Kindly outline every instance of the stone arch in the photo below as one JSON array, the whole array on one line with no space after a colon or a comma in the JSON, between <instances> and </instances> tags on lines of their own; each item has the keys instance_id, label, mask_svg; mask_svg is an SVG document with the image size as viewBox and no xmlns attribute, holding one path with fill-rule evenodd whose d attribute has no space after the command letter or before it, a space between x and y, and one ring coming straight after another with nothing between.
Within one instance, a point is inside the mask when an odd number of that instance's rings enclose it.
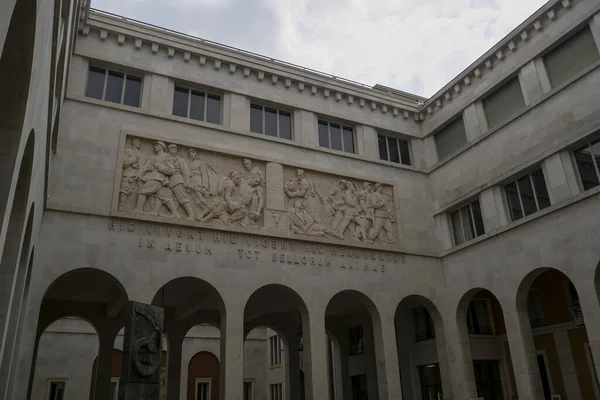
<instances>
[{"instance_id":1,"label":"stone arch","mask_svg":"<svg viewBox=\"0 0 600 400\"><path fill-rule=\"evenodd\" d=\"M17 0L13 10L7 34L0 58L0 86L3 90L3 94L0 99L0 220L6 219L6 212L8 208L9 198L20 147L23 135L25 112L27 107L32 70L35 40L37 9L36 0Z\"/></svg>"},{"instance_id":2,"label":"stone arch","mask_svg":"<svg viewBox=\"0 0 600 400\"><path fill-rule=\"evenodd\" d=\"M29 241L33 232L33 218L28 221L30 228L28 233L24 227L28 214L32 216L32 207L28 208L35 147L35 133L31 130L19 171L11 213L9 218L5 241L3 247L0 245L0 357L1 359L5 345L5 333L8 328L11 303L14 301L14 294L22 289L15 286L20 267L19 258L25 240Z\"/></svg>"},{"instance_id":3,"label":"stone arch","mask_svg":"<svg viewBox=\"0 0 600 400\"><path fill-rule=\"evenodd\" d=\"M211 379L211 400L219 400L220 388L220 363L216 355L207 351L202 351L195 354L190 360L188 364L188 369L187 400L195 400L196 379L201 378Z\"/></svg>"}]
</instances>

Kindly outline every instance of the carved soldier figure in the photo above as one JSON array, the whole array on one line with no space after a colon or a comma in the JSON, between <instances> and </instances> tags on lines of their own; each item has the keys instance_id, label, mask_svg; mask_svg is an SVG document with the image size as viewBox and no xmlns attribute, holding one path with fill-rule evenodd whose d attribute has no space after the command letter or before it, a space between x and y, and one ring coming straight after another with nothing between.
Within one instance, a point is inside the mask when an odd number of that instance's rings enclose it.
<instances>
[{"instance_id":1,"label":"carved soldier figure","mask_svg":"<svg viewBox=\"0 0 600 400\"><path fill-rule=\"evenodd\" d=\"M290 211L290 226L293 232L297 234L312 236L324 236L329 233L329 229L325 226L314 219L306 209L305 205L301 200L297 199L294 203L294 207Z\"/></svg>"},{"instance_id":2,"label":"carved soldier figure","mask_svg":"<svg viewBox=\"0 0 600 400\"><path fill-rule=\"evenodd\" d=\"M369 233L369 240L375 240L383 229L387 235L387 243L392 244L394 243L392 223L396 220L392 210L392 206L389 197L381 191L383 187L381 183L375 183L375 192L371 194L371 199L374 212L374 217L373 226Z\"/></svg>"},{"instance_id":3,"label":"carved soldier figure","mask_svg":"<svg viewBox=\"0 0 600 400\"><path fill-rule=\"evenodd\" d=\"M197 150L193 148L189 148L188 153L191 160L188 165L190 172L189 188L191 189L192 197L195 203L202 211L202 212L207 211L212 201L212 194L209 189L208 174L208 167L204 162L197 158ZM201 214L200 218L205 216Z\"/></svg>"},{"instance_id":4,"label":"carved soldier figure","mask_svg":"<svg viewBox=\"0 0 600 400\"><path fill-rule=\"evenodd\" d=\"M250 186L261 186L261 187L265 185L265 181L264 176L261 170L257 167L252 165L252 160L248 158L243 158L242 163L243 167L246 172L242 175L242 179Z\"/></svg>"},{"instance_id":5,"label":"carved soldier figure","mask_svg":"<svg viewBox=\"0 0 600 400\"><path fill-rule=\"evenodd\" d=\"M133 190L138 180L140 154L141 140L138 138L133 138L131 147L127 147L124 152L123 161L123 171L119 194L119 200L118 211L124 211L126 202Z\"/></svg>"},{"instance_id":6,"label":"carved soldier figure","mask_svg":"<svg viewBox=\"0 0 600 400\"><path fill-rule=\"evenodd\" d=\"M346 183L347 189L343 195L343 203L340 208L343 212L343 216L338 228L335 232L338 237L343 238L346 230L352 221L357 225L358 231L353 234L353 240L358 241L361 236L365 241L367 237L365 230L365 226L359 212L359 206L354 185L352 181L348 180Z\"/></svg>"},{"instance_id":7,"label":"carved soldier figure","mask_svg":"<svg viewBox=\"0 0 600 400\"><path fill-rule=\"evenodd\" d=\"M152 209L148 214L151 215L158 215L159 209L162 204L165 204L172 214L172 216L179 217L179 214L173 198L173 192L169 186L169 177L173 174L175 169L170 156L166 152L166 146L164 142L160 141L156 141L154 145L155 154L147 158L145 164L140 168L139 175L142 182L138 195L136 208L132 212L142 213L148 196L155 196L155 200Z\"/></svg>"},{"instance_id":8,"label":"carved soldier figure","mask_svg":"<svg viewBox=\"0 0 600 400\"><path fill-rule=\"evenodd\" d=\"M246 226L248 222L247 217L248 212L245 206L240 200L238 195L242 181L240 173L236 171L230 171L227 177L221 182L217 193L218 197L210 208L208 214L200 220L203 222L209 222L215 220L224 223L232 223L239 222L242 226Z\"/></svg>"},{"instance_id":9,"label":"carved soldier figure","mask_svg":"<svg viewBox=\"0 0 600 400\"><path fill-rule=\"evenodd\" d=\"M241 197L240 199L244 205L248 208L248 216L251 221L254 222L259 219L263 208L264 202L261 189L259 189L265 185L265 182L263 174L258 167L252 167L252 161L248 158L242 158L242 164L246 172L242 176L242 181L240 185Z\"/></svg>"},{"instance_id":10,"label":"carved soldier figure","mask_svg":"<svg viewBox=\"0 0 600 400\"><path fill-rule=\"evenodd\" d=\"M184 209L186 211L188 220L195 220L195 217L186 188L190 186L190 172L186 161L178 154L178 146L174 144L169 144L168 147L169 154L174 168L173 173L169 178L169 186L173 192L175 198Z\"/></svg>"}]
</instances>

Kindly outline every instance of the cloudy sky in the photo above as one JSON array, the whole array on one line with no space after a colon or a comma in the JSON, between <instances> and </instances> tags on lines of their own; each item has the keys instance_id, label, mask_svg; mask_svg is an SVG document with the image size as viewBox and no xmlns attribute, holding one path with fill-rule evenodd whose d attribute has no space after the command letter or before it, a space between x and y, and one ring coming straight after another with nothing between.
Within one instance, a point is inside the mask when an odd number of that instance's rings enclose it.
<instances>
[{"instance_id":1,"label":"cloudy sky","mask_svg":"<svg viewBox=\"0 0 600 400\"><path fill-rule=\"evenodd\" d=\"M432 95L546 2L546 0L92 0L92 7L297 64L370 85L378 83L427 97Z\"/></svg>"}]
</instances>

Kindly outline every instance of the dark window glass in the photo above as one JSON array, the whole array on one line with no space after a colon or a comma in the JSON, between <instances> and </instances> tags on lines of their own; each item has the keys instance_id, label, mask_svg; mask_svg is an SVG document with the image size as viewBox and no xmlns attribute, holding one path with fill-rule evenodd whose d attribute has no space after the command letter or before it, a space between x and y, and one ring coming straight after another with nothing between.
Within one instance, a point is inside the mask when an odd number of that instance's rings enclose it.
<instances>
[{"instance_id":1,"label":"dark window glass","mask_svg":"<svg viewBox=\"0 0 600 400\"><path fill-rule=\"evenodd\" d=\"M243 400L253 400L252 397L252 382L248 382L248 381L243 383Z\"/></svg>"},{"instance_id":2,"label":"dark window glass","mask_svg":"<svg viewBox=\"0 0 600 400\"><path fill-rule=\"evenodd\" d=\"M364 340L363 329L362 325L357 325L359 326L349 327L350 349L350 355L356 355L364 353Z\"/></svg>"},{"instance_id":3,"label":"dark window glass","mask_svg":"<svg viewBox=\"0 0 600 400\"><path fill-rule=\"evenodd\" d=\"M550 200L542 170L539 169L532 172L531 175L533 182L539 207L540 210L550 206Z\"/></svg>"},{"instance_id":4,"label":"dark window glass","mask_svg":"<svg viewBox=\"0 0 600 400\"><path fill-rule=\"evenodd\" d=\"M443 399L442 385L439 364L432 364L418 367L421 390L421 400L434 400Z\"/></svg>"},{"instance_id":5,"label":"dark window glass","mask_svg":"<svg viewBox=\"0 0 600 400\"><path fill-rule=\"evenodd\" d=\"M420 306L413 309L414 338L416 342L427 340L435 337L435 332L433 322L429 313L424 307Z\"/></svg>"},{"instance_id":6,"label":"dark window glass","mask_svg":"<svg viewBox=\"0 0 600 400\"><path fill-rule=\"evenodd\" d=\"M328 123L323 121L319 121L318 123L319 145L319 146L328 148L330 147L329 136L329 130Z\"/></svg>"},{"instance_id":7,"label":"dark window glass","mask_svg":"<svg viewBox=\"0 0 600 400\"><path fill-rule=\"evenodd\" d=\"M336 124L330 124L330 133L331 145L331 149L342 151L343 150L342 145L341 129L340 125Z\"/></svg>"},{"instance_id":8,"label":"dark window glass","mask_svg":"<svg viewBox=\"0 0 600 400\"><path fill-rule=\"evenodd\" d=\"M516 183L513 182L505 186L505 190L511 215L513 221L517 220L523 217L523 213L518 194Z\"/></svg>"},{"instance_id":9,"label":"dark window glass","mask_svg":"<svg viewBox=\"0 0 600 400\"><path fill-rule=\"evenodd\" d=\"M139 77L127 75L126 84L124 97L123 102L126 105L136 107L140 107L141 87L142 79Z\"/></svg>"},{"instance_id":10,"label":"dark window glass","mask_svg":"<svg viewBox=\"0 0 600 400\"><path fill-rule=\"evenodd\" d=\"M386 136L378 134L378 144L380 159L383 160L389 161L387 147L387 143Z\"/></svg>"},{"instance_id":11,"label":"dark window glass","mask_svg":"<svg viewBox=\"0 0 600 400\"><path fill-rule=\"evenodd\" d=\"M483 100L483 105L487 119L488 125L490 129L494 128L505 121L520 110L525 108L525 103L519 80L518 78L514 78L502 86Z\"/></svg>"},{"instance_id":12,"label":"dark window glass","mask_svg":"<svg viewBox=\"0 0 600 400\"><path fill-rule=\"evenodd\" d=\"M368 382L366 373L361 375L357 375L351 376L352 400L368 400Z\"/></svg>"},{"instance_id":13,"label":"dark window glass","mask_svg":"<svg viewBox=\"0 0 600 400\"><path fill-rule=\"evenodd\" d=\"M438 160L441 161L447 158L455 153L467 143L466 133L462 117L449 124L447 127L435 134L434 138L436 145L438 156Z\"/></svg>"},{"instance_id":14,"label":"dark window glass","mask_svg":"<svg viewBox=\"0 0 600 400\"><path fill-rule=\"evenodd\" d=\"M474 238L474 234L473 227L474 227L470 208L468 205L467 207L465 207L460 210L462 222L463 224L463 229L466 241L470 240Z\"/></svg>"},{"instance_id":15,"label":"dark window glass","mask_svg":"<svg viewBox=\"0 0 600 400\"><path fill-rule=\"evenodd\" d=\"M542 382L542 387L544 395L544 399L550 400L552 392L550 388L550 383L548 373L543 355L539 354L541 355L537 355L537 359L538 367L540 373L540 377Z\"/></svg>"},{"instance_id":16,"label":"dark window glass","mask_svg":"<svg viewBox=\"0 0 600 400\"><path fill-rule=\"evenodd\" d=\"M197 91L191 90L189 118L193 119L203 121L205 116L205 93Z\"/></svg>"},{"instance_id":17,"label":"dark window glass","mask_svg":"<svg viewBox=\"0 0 600 400\"><path fill-rule=\"evenodd\" d=\"M86 92L86 96L91 98L102 99L104 87L104 82L106 73L105 69L90 66L88 74L88 78Z\"/></svg>"},{"instance_id":18,"label":"dark window glass","mask_svg":"<svg viewBox=\"0 0 600 400\"><path fill-rule=\"evenodd\" d=\"M575 151L574 154L580 177L584 190L588 190L597 186L600 184L600 182L596 167L598 165L599 157L597 154L593 154L594 152L593 148L586 144L586 146ZM596 143L595 145L597 148L600 143ZM596 166L594 163L594 158L596 158ZM600 152L600 149L595 150Z\"/></svg>"},{"instance_id":19,"label":"dark window glass","mask_svg":"<svg viewBox=\"0 0 600 400\"><path fill-rule=\"evenodd\" d=\"M525 217L538 211L536 204L532 186L529 175L517 180L517 183L524 211Z\"/></svg>"},{"instance_id":20,"label":"dark window glass","mask_svg":"<svg viewBox=\"0 0 600 400\"><path fill-rule=\"evenodd\" d=\"M105 100L110 102L121 103L122 97L124 78L124 74L112 71L109 71L107 80L105 96Z\"/></svg>"},{"instance_id":21,"label":"dark window glass","mask_svg":"<svg viewBox=\"0 0 600 400\"><path fill-rule=\"evenodd\" d=\"M354 147L354 138L353 131L351 128L347 127L343 127L343 143L344 151L349 153L353 153L355 152Z\"/></svg>"},{"instance_id":22,"label":"dark window glass","mask_svg":"<svg viewBox=\"0 0 600 400\"><path fill-rule=\"evenodd\" d=\"M475 377L478 397L488 400L503 400L502 384L500 376L499 362L495 360L474 360L473 363Z\"/></svg>"},{"instance_id":23,"label":"dark window glass","mask_svg":"<svg viewBox=\"0 0 600 400\"><path fill-rule=\"evenodd\" d=\"M400 163L400 155L397 143L397 139L393 137L388 137L387 139L390 159L388 160L396 163Z\"/></svg>"},{"instance_id":24,"label":"dark window glass","mask_svg":"<svg viewBox=\"0 0 600 400\"><path fill-rule=\"evenodd\" d=\"M287 112L281 111L279 111L279 137L285 139L291 139L291 114Z\"/></svg>"},{"instance_id":25,"label":"dark window glass","mask_svg":"<svg viewBox=\"0 0 600 400\"><path fill-rule=\"evenodd\" d=\"M188 105L189 90L184 88L179 87L175 87L173 105L173 115L184 117L187 117Z\"/></svg>"},{"instance_id":26,"label":"dark window glass","mask_svg":"<svg viewBox=\"0 0 600 400\"><path fill-rule=\"evenodd\" d=\"M276 109L268 108L265 107L265 134L271 136L278 137L278 118Z\"/></svg>"},{"instance_id":27,"label":"dark window glass","mask_svg":"<svg viewBox=\"0 0 600 400\"><path fill-rule=\"evenodd\" d=\"M460 212L456 211L451 214L451 221L452 229L454 240L455 245L459 245L465 241L464 237Z\"/></svg>"},{"instance_id":28,"label":"dark window glass","mask_svg":"<svg viewBox=\"0 0 600 400\"><path fill-rule=\"evenodd\" d=\"M220 124L221 122L221 99L219 96L207 94L206 121L211 123Z\"/></svg>"},{"instance_id":29,"label":"dark window glass","mask_svg":"<svg viewBox=\"0 0 600 400\"><path fill-rule=\"evenodd\" d=\"M50 400L64 400L64 396L65 382L51 382L50 387Z\"/></svg>"},{"instance_id":30,"label":"dark window glass","mask_svg":"<svg viewBox=\"0 0 600 400\"><path fill-rule=\"evenodd\" d=\"M263 113L262 108L261 106L251 105L251 118L250 129L252 132L259 133L263 133Z\"/></svg>"},{"instance_id":31,"label":"dark window glass","mask_svg":"<svg viewBox=\"0 0 600 400\"><path fill-rule=\"evenodd\" d=\"M401 160L402 164L407 165L411 165L411 161L409 148L408 141L399 139L398 142L400 148Z\"/></svg>"},{"instance_id":32,"label":"dark window glass","mask_svg":"<svg viewBox=\"0 0 600 400\"><path fill-rule=\"evenodd\" d=\"M479 236L484 234L485 232L480 205L478 201L475 201L475 202L471 204L474 220L476 232L476 236Z\"/></svg>"}]
</instances>

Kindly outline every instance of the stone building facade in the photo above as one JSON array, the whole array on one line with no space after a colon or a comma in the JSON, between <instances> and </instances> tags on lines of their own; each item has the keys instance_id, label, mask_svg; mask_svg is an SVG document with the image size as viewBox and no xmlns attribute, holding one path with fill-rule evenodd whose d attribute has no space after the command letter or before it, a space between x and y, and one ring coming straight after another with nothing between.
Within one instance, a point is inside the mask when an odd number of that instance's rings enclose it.
<instances>
[{"instance_id":1,"label":"stone building facade","mask_svg":"<svg viewBox=\"0 0 600 400\"><path fill-rule=\"evenodd\" d=\"M112 399L120 365L125 306L129 300L165 308L162 371L163 399L384 399L599 399L600 321L599 285L600 189L600 4L595 0L551 0L431 98L423 98L379 85L372 87L92 9L86 0L10 0L0 5L0 88L4 88L0 110L0 376L0 399Z\"/></svg>"}]
</instances>

